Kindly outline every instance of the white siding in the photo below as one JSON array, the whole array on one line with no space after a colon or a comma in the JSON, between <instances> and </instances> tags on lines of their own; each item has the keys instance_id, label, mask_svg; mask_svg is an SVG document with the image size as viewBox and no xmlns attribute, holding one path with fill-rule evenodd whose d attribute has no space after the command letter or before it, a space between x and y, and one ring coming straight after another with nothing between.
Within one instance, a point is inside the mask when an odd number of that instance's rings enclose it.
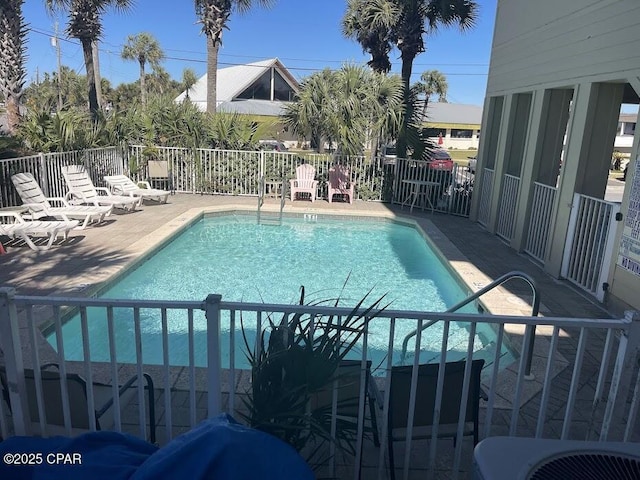
<instances>
[{"instance_id":1,"label":"white siding","mask_svg":"<svg viewBox=\"0 0 640 480\"><path fill-rule=\"evenodd\" d=\"M555 87L573 85L583 80L595 81L622 80L640 74L640 0L499 0L488 85L488 95L494 95L535 89L540 86Z\"/></svg>"}]
</instances>

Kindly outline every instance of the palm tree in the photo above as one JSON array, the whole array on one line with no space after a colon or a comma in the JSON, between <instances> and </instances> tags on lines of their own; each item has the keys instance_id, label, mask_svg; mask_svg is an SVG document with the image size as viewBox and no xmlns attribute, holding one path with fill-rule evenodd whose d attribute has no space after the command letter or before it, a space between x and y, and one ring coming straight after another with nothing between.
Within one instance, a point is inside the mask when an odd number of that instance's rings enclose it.
<instances>
[{"instance_id":1,"label":"palm tree","mask_svg":"<svg viewBox=\"0 0 640 480\"><path fill-rule=\"evenodd\" d=\"M424 95L424 100L422 113L423 119L426 114L430 97L434 95L438 95L438 102L447 102L447 97L448 84L445 75L437 70L429 70L422 73L420 80L412 87L417 95Z\"/></svg>"},{"instance_id":2,"label":"palm tree","mask_svg":"<svg viewBox=\"0 0 640 480\"><path fill-rule=\"evenodd\" d=\"M313 74L303 81L295 102L286 106L283 121L294 133L302 137L310 137L321 152L324 142L336 143L340 152L347 155L356 155L361 153L366 143L371 139L375 145L378 138L396 134L402 112L402 85L399 76L387 77L358 66L346 65L337 71L325 70Z\"/></svg>"},{"instance_id":3,"label":"palm tree","mask_svg":"<svg viewBox=\"0 0 640 480\"><path fill-rule=\"evenodd\" d=\"M189 92L192 87L197 83L197 76L194 70L189 68L184 68L182 76L182 86L185 91L185 101L190 101Z\"/></svg>"},{"instance_id":4,"label":"palm tree","mask_svg":"<svg viewBox=\"0 0 640 480\"><path fill-rule=\"evenodd\" d=\"M20 121L20 112L19 107L25 81L26 73L24 65L25 61L25 44L26 28L23 17L22 10L23 0L3 0L0 4L0 91L5 99L9 133L14 134Z\"/></svg>"},{"instance_id":5,"label":"palm tree","mask_svg":"<svg viewBox=\"0 0 640 480\"><path fill-rule=\"evenodd\" d=\"M222 41L222 35L223 29L228 28L229 18L234 11L244 13L250 10L254 4L254 0L195 0L195 6L196 12L202 24L202 30L207 39L207 112L215 113L217 97L216 91L218 56L219 47ZM261 6L269 7L273 4L275 0L255 0L255 3Z\"/></svg>"},{"instance_id":6,"label":"palm tree","mask_svg":"<svg viewBox=\"0 0 640 480\"><path fill-rule=\"evenodd\" d=\"M68 12L67 34L72 37L78 39L81 43L83 51L87 78L88 96L91 115L95 121L98 117L99 105L97 95L92 43L100 38L102 31L101 16L110 6L120 10L125 10L133 4L133 0L45 0L45 4L48 10L53 11L60 9Z\"/></svg>"},{"instance_id":7,"label":"palm tree","mask_svg":"<svg viewBox=\"0 0 640 480\"><path fill-rule=\"evenodd\" d=\"M392 38L391 31L397 20L400 13L400 8L392 2L385 0L348 0L345 15L342 21L343 35L348 38L352 38L362 45L363 50L371 55L371 59L368 63L372 70L379 73L388 73L392 67L389 58L389 54L392 48Z\"/></svg>"},{"instance_id":8,"label":"palm tree","mask_svg":"<svg viewBox=\"0 0 640 480\"><path fill-rule=\"evenodd\" d=\"M127 41L123 48L121 55L123 59L138 61L140 70L140 79L141 101L142 105L146 105L146 99L147 95L145 73L145 66L148 62L155 70L159 65L160 61L164 58L164 54L157 40L149 33L143 32L143 33L128 36Z\"/></svg>"},{"instance_id":9,"label":"palm tree","mask_svg":"<svg viewBox=\"0 0 640 480\"><path fill-rule=\"evenodd\" d=\"M366 50L367 46L361 40L371 38L365 34L371 31L372 27L383 29L378 38L386 39L399 50L402 62L401 73L403 84L406 113L404 117L398 139L397 150L399 157L406 157L407 145L407 137L410 127L410 119L414 117L411 100L413 96L410 86L413 62L417 55L425 51L424 35L435 33L439 26L450 26L457 25L463 31L474 26L477 17L478 3L472 0L371 0L349 0L358 4L360 21L352 25L360 26L360 30L353 30L350 36L356 38ZM343 24L350 22L348 14L343 20Z\"/></svg>"}]
</instances>

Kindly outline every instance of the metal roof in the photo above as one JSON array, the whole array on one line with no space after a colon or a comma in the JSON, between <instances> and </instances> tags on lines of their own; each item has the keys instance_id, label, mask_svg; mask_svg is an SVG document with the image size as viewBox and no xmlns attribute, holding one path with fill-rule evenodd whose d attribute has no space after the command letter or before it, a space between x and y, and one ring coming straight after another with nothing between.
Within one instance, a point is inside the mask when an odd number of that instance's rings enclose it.
<instances>
[{"instance_id":1,"label":"metal roof","mask_svg":"<svg viewBox=\"0 0 640 480\"><path fill-rule=\"evenodd\" d=\"M297 81L281 62L276 58L274 58L244 65L239 65L218 69L217 74L217 90L216 94L218 107L224 104L235 102L234 98L248 87L270 68L274 67L292 87L296 91L300 88ZM189 91L189 97L192 103L196 104L201 110L205 111L207 104L206 96L207 92L207 74L203 74ZM175 102L181 102L185 97L187 92L183 92L175 98ZM250 111L241 113L262 114L262 113ZM260 101L262 102L280 104L281 102ZM241 103L245 103L244 99ZM238 108L246 108L246 106Z\"/></svg>"}]
</instances>

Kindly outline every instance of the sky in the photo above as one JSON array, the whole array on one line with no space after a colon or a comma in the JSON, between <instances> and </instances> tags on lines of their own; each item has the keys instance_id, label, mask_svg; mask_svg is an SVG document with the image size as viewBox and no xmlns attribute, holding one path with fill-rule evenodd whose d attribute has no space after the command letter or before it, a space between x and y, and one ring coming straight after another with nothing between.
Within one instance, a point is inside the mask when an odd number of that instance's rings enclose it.
<instances>
[{"instance_id":1,"label":"sky","mask_svg":"<svg viewBox=\"0 0 640 480\"><path fill-rule=\"evenodd\" d=\"M234 13L223 36L219 57L219 68L258 61L277 57L298 80L324 68L338 69L345 63L365 64L369 59L356 41L344 38L341 32L341 23L347 0L275 0L274 6L268 9L256 6L245 14ZM206 42L198 23L193 0L134 0L133 7L126 12L110 10L103 16L103 34L100 45L100 69L102 77L108 79L113 86L136 81L140 72L137 62L123 60L120 55L129 35L148 32L157 39L166 56L162 65L175 80L181 80L184 68L192 68L199 77L206 72ZM434 68L445 74L448 84L448 102L482 105L485 94L497 0L477 0L479 4L479 18L474 29L462 32L457 28L442 28L434 34L425 37L426 51L414 60L412 82L419 80L420 73ZM48 13L42 0L26 0L23 6L24 19L29 27L27 49L27 83L31 83L46 72L56 72L56 52L51 42L57 21L61 50L61 63L84 75L84 61L80 43L65 34L67 18L64 13ZM392 72L399 73L401 65L398 50L391 53Z\"/></svg>"}]
</instances>

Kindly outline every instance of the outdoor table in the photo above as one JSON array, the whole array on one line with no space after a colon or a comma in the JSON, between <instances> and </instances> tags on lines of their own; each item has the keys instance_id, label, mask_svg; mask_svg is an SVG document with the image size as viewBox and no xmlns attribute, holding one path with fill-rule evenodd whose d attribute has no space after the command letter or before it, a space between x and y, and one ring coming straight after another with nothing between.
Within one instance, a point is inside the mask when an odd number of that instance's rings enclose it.
<instances>
[{"instance_id":1,"label":"outdoor table","mask_svg":"<svg viewBox=\"0 0 640 480\"><path fill-rule=\"evenodd\" d=\"M413 208L419 196L424 196L433 214L434 211L434 206L430 197L431 191L433 187L438 187L441 183L433 181L411 180L403 180L401 182L410 186L410 192L400 206L403 207L410 202L411 202L410 212L412 213Z\"/></svg>"}]
</instances>

